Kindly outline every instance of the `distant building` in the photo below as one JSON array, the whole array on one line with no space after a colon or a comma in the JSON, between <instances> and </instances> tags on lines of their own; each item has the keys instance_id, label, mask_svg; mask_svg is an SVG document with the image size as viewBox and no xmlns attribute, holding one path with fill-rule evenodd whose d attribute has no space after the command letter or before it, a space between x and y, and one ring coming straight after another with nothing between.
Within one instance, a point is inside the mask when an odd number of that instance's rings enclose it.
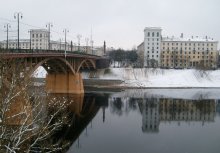
<instances>
[{"instance_id":1,"label":"distant building","mask_svg":"<svg viewBox=\"0 0 220 153\"><path fill-rule=\"evenodd\" d=\"M70 42L67 42L65 46L65 42L60 41L56 41L50 40L49 35L49 31L46 29L34 29L30 30L30 39L20 39L19 42L19 48L22 49L44 50L65 50L66 47L66 51L78 51L90 54L93 54L101 56L104 55L104 50L103 46L99 47L99 46L90 47L92 46L77 46L77 45ZM11 49L17 49L17 47L18 41L15 39L8 41L8 48ZM0 48L7 48L7 41L5 40L0 42Z\"/></svg>"},{"instance_id":2,"label":"distant building","mask_svg":"<svg viewBox=\"0 0 220 153\"><path fill-rule=\"evenodd\" d=\"M212 39L205 37L207 38L200 38L196 37L188 38L183 38L183 36L179 37L181 38L173 38L175 37L170 38L166 37L162 39L161 48L161 64L160 66L164 68L217 68L218 58L218 54L219 56L217 49L218 42Z\"/></svg>"},{"instance_id":3,"label":"distant building","mask_svg":"<svg viewBox=\"0 0 220 153\"><path fill-rule=\"evenodd\" d=\"M158 27L146 27L144 30L144 42L138 46L138 52L143 52L144 59L143 62L144 67L157 67L159 66L163 68L200 68L204 69L217 68L218 62L219 51L217 50L218 46L218 41L207 37L201 38L198 37L184 38L182 33L180 37L162 37L161 33L162 29Z\"/></svg>"}]
</instances>

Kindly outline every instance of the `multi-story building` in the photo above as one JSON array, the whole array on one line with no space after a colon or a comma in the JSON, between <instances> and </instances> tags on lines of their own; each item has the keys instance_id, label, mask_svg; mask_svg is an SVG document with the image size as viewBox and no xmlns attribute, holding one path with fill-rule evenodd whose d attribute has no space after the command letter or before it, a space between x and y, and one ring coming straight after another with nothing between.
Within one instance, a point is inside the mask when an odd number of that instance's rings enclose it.
<instances>
[{"instance_id":1,"label":"multi-story building","mask_svg":"<svg viewBox=\"0 0 220 153\"><path fill-rule=\"evenodd\" d=\"M20 47L18 48L23 49L29 49L30 47L30 40L26 39L20 39L19 41ZM9 39L8 42L8 48L11 49L16 49L17 47L18 42L17 39L12 39L14 40ZM3 41L1 42L0 43L1 43L1 47L0 48L7 48L7 41Z\"/></svg>"},{"instance_id":2,"label":"multi-story building","mask_svg":"<svg viewBox=\"0 0 220 153\"><path fill-rule=\"evenodd\" d=\"M182 33L179 38L173 37L162 37L161 34L162 29L157 27L147 27L144 31L145 41L138 46L138 52L144 52L143 57L144 55L144 67L157 67L159 66L163 68L200 68L204 69L217 68L219 52L218 51L218 41L207 37L201 38L198 37L184 38Z\"/></svg>"},{"instance_id":3,"label":"multi-story building","mask_svg":"<svg viewBox=\"0 0 220 153\"><path fill-rule=\"evenodd\" d=\"M48 49L50 48L49 45L52 46L49 43L49 31L45 29L34 29L30 30L30 35L31 45L31 49Z\"/></svg>"},{"instance_id":4,"label":"multi-story building","mask_svg":"<svg viewBox=\"0 0 220 153\"><path fill-rule=\"evenodd\" d=\"M144 66L146 67L150 66L151 67L158 66L160 63L160 56L161 48L160 50L161 44L161 33L162 29L158 27L146 27L144 30L144 62Z\"/></svg>"},{"instance_id":5,"label":"multi-story building","mask_svg":"<svg viewBox=\"0 0 220 153\"><path fill-rule=\"evenodd\" d=\"M203 38L193 37L189 39L183 38L183 36L179 37L181 38L173 38L175 37L169 38L167 37L162 39L161 48L161 64L160 66L164 68L203 68L201 69L208 68L217 68L218 57L218 53L217 48L218 42L212 39L208 38Z\"/></svg>"}]
</instances>

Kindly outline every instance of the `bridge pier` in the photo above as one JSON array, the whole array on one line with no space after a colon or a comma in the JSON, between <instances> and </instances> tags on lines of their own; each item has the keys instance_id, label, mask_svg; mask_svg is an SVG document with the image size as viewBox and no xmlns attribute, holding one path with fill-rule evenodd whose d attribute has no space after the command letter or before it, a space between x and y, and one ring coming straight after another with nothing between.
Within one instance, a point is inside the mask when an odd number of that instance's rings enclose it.
<instances>
[{"instance_id":1,"label":"bridge pier","mask_svg":"<svg viewBox=\"0 0 220 153\"><path fill-rule=\"evenodd\" d=\"M80 94L84 93L83 81L82 78L81 73L72 74L68 73L69 74L48 74L46 77L46 91L49 93L65 93Z\"/></svg>"}]
</instances>

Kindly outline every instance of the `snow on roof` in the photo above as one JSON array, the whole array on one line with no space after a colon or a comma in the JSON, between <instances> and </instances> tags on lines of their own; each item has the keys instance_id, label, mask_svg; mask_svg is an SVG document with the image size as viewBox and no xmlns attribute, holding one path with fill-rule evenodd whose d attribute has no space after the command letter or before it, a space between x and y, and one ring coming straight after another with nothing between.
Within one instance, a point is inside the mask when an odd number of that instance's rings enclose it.
<instances>
[{"instance_id":1,"label":"snow on roof","mask_svg":"<svg viewBox=\"0 0 220 153\"><path fill-rule=\"evenodd\" d=\"M206 38L198 37L186 38L182 37L184 38L178 37L164 37L163 36L162 41L170 41L185 42L190 42L188 41L195 42L219 42L217 41L212 38Z\"/></svg>"}]
</instances>

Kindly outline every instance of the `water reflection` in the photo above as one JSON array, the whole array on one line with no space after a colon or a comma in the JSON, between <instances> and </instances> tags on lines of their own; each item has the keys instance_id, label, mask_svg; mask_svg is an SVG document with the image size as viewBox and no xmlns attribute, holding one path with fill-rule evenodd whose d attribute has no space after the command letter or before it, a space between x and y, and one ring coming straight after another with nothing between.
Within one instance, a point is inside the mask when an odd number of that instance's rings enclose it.
<instances>
[{"instance_id":1,"label":"water reflection","mask_svg":"<svg viewBox=\"0 0 220 153\"><path fill-rule=\"evenodd\" d=\"M84 94L79 95L67 94L51 94L38 97L33 97L28 100L21 97L10 103L7 110L1 114L2 121L0 123L1 134L1 138L0 151L3 152L23 151L24 152L64 152L70 147L72 143L76 141L80 134L86 127L99 110L103 103L106 104L102 100L106 100L106 98L98 98L93 95L88 95L84 96ZM103 102L99 103L100 99L102 101Z\"/></svg>"},{"instance_id":2,"label":"water reflection","mask_svg":"<svg viewBox=\"0 0 220 153\"><path fill-rule=\"evenodd\" d=\"M172 127L173 123L178 126L184 128L186 122L189 127L195 124L199 126L210 125L216 123L216 117L220 115L220 101L213 99L199 99L167 98L159 96L148 96L144 95L143 97L125 96L117 94L95 94L76 95L66 94L57 94L43 95L40 97L33 97L28 101L17 101L10 105L10 111L5 111L5 117L1 123L1 152L5 152L9 149L6 146L11 148L15 146L24 152L79 152L108 152L105 147L113 148L120 143L121 147L118 146L116 152L146 152L145 145L138 146L143 142L152 142L148 138L147 133L155 133L154 136L158 136L157 142L164 139L160 134L164 134L164 124L167 128ZM99 146L100 151L97 151L96 145L103 141L109 142ZM138 141L133 142L129 145L133 139ZM130 147L131 144L138 147ZM188 133L187 130L183 132ZM128 146L127 148L121 146ZM132 149L137 149L132 151Z\"/></svg>"},{"instance_id":3,"label":"water reflection","mask_svg":"<svg viewBox=\"0 0 220 153\"><path fill-rule=\"evenodd\" d=\"M159 128L160 122L167 122L169 123L173 121L177 121L179 126L182 122L192 122L190 121L197 122L201 122L203 126L206 122L214 122L214 118L216 114L216 101L214 100L185 100L181 99L153 98L147 98L149 99L145 99L140 103L139 101L139 105L142 115L142 128L143 132L159 132Z\"/></svg>"}]
</instances>

